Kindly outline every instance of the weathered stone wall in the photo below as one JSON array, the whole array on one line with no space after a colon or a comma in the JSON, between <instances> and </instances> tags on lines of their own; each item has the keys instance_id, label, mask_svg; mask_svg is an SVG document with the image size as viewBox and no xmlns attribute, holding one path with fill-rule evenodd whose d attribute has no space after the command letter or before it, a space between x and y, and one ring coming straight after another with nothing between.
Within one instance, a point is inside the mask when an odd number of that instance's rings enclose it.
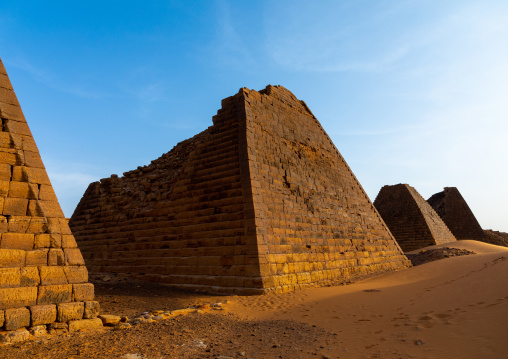
<instances>
[{"instance_id":1,"label":"weathered stone wall","mask_svg":"<svg viewBox=\"0 0 508 359\"><path fill-rule=\"evenodd\" d=\"M473 213L456 187L445 187L444 191L437 193L430 197L427 201L442 219L457 239L480 239L486 236Z\"/></svg>"},{"instance_id":2,"label":"weathered stone wall","mask_svg":"<svg viewBox=\"0 0 508 359\"><path fill-rule=\"evenodd\" d=\"M407 267L409 263L392 237L349 168L309 110L288 91L280 87L270 87L260 92L243 89L236 95L223 100L222 108L214 118L214 125L192 139L185 141L149 165L90 185L72 217L70 223L90 270L131 273L134 277L186 287L240 293L259 293L269 290L285 291L335 280L346 281L356 276Z\"/></svg>"},{"instance_id":3,"label":"weathered stone wall","mask_svg":"<svg viewBox=\"0 0 508 359\"><path fill-rule=\"evenodd\" d=\"M97 303L93 302L94 296L93 284L88 283L88 273L82 257L59 204L31 133L4 67L0 59L0 259L0 328L10 331L25 327L80 320L91 311L86 308L97 307ZM0 330L0 342L7 340L5 335Z\"/></svg>"},{"instance_id":4,"label":"weathered stone wall","mask_svg":"<svg viewBox=\"0 0 508 359\"><path fill-rule=\"evenodd\" d=\"M456 239L438 215L432 208L414 188L406 184L399 184L391 186L386 186L382 187L374 203L374 205L402 249L406 252L433 245L455 241Z\"/></svg>"}]
</instances>

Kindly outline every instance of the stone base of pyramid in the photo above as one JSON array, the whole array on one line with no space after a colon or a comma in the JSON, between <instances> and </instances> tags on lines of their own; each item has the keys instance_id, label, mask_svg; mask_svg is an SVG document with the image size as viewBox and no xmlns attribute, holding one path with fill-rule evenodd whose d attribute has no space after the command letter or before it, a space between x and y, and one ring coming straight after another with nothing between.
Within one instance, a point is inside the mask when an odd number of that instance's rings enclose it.
<instances>
[{"instance_id":1,"label":"stone base of pyramid","mask_svg":"<svg viewBox=\"0 0 508 359\"><path fill-rule=\"evenodd\" d=\"M81 302L73 302L56 304L38 305L0 310L0 324L2 324L4 330L0 330L0 344L9 344L25 340L32 336L42 336L47 334L51 334L78 331L84 329L90 329L103 327L102 322L98 317L99 313L99 303L95 301L85 301Z\"/></svg>"}]
</instances>

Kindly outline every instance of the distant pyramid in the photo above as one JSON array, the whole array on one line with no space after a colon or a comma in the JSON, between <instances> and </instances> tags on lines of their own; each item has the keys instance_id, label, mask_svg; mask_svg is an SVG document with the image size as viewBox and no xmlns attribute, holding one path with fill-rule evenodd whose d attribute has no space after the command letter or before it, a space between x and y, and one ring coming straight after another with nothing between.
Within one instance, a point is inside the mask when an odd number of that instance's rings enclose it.
<instances>
[{"instance_id":1,"label":"distant pyramid","mask_svg":"<svg viewBox=\"0 0 508 359\"><path fill-rule=\"evenodd\" d=\"M445 187L443 191L435 194L427 200L427 201L439 215L457 239L480 239L486 236L484 232L468 205L456 187Z\"/></svg>"},{"instance_id":2,"label":"distant pyramid","mask_svg":"<svg viewBox=\"0 0 508 359\"><path fill-rule=\"evenodd\" d=\"M54 322L69 322L69 330L76 330L85 326L101 326L100 319L94 319L98 313L98 303L94 301L94 286L88 282L88 273L81 255L54 192L35 143L1 60L0 61L0 115L1 121L0 146L0 328L10 331L25 327L50 324ZM0 342L8 342L12 336L4 332L0 332ZM28 332L23 329L20 337L28 336ZM82 318L90 318L91 321L83 321Z\"/></svg>"},{"instance_id":3,"label":"distant pyramid","mask_svg":"<svg viewBox=\"0 0 508 359\"><path fill-rule=\"evenodd\" d=\"M456 241L456 239L439 216L415 189L407 184L398 184L391 186L386 186L382 187L374 203L376 208L402 249L406 252L433 245Z\"/></svg>"},{"instance_id":4,"label":"distant pyramid","mask_svg":"<svg viewBox=\"0 0 508 359\"><path fill-rule=\"evenodd\" d=\"M311 285L321 285L332 282L344 282L360 276L408 267L409 263L348 166L308 107L282 86L269 86L260 92L243 88L237 95L222 100L222 108L213 119L214 125L191 139L184 141L149 165L127 173L121 179L116 176L90 184L69 222L91 271L131 273L134 277L186 287L244 294L294 290Z\"/></svg>"}]
</instances>

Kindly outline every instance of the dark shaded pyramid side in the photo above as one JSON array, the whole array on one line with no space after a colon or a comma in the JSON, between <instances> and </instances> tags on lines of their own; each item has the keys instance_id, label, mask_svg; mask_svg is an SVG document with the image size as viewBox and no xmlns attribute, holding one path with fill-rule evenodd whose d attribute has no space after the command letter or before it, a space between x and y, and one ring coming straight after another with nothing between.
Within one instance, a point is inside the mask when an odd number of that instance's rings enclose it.
<instances>
[{"instance_id":1,"label":"dark shaded pyramid side","mask_svg":"<svg viewBox=\"0 0 508 359\"><path fill-rule=\"evenodd\" d=\"M404 268L410 265L344 160L305 104L283 87L269 86L261 92L243 89L237 94L222 101L222 108L213 119L214 125L195 137L179 144L172 150L147 166L90 185L69 222L92 271L129 273L134 277L178 286L244 294L294 290L305 286L347 281L365 275Z\"/></svg>"},{"instance_id":2,"label":"dark shaded pyramid side","mask_svg":"<svg viewBox=\"0 0 508 359\"><path fill-rule=\"evenodd\" d=\"M446 225L432 208L415 189L407 184L398 184L390 186L383 186L374 202L375 206L402 249L406 252L433 245L456 241L456 239Z\"/></svg>"},{"instance_id":3,"label":"dark shaded pyramid side","mask_svg":"<svg viewBox=\"0 0 508 359\"><path fill-rule=\"evenodd\" d=\"M94 319L98 313L98 303L94 301L94 286L88 282L88 273L82 257L59 204L33 138L3 64L0 60L0 234L0 328L10 331L29 326L50 325L55 322L69 323L68 328L75 331L83 326L102 326L100 319ZM9 333L0 332L0 342L8 342L11 337ZM25 329L21 329L21 338L29 334ZM82 317L91 321L81 321Z\"/></svg>"},{"instance_id":4,"label":"dark shaded pyramid side","mask_svg":"<svg viewBox=\"0 0 508 359\"><path fill-rule=\"evenodd\" d=\"M456 187L445 187L444 191L437 193L430 197L427 201L439 215L457 239L480 239L486 236L485 235L480 225L466 202Z\"/></svg>"}]
</instances>

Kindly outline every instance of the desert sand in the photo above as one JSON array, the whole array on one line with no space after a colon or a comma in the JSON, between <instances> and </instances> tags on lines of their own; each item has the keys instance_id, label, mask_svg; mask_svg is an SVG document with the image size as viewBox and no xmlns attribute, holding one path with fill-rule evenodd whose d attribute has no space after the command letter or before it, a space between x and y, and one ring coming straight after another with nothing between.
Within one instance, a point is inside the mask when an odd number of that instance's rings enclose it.
<instances>
[{"instance_id":1,"label":"desert sand","mask_svg":"<svg viewBox=\"0 0 508 359\"><path fill-rule=\"evenodd\" d=\"M177 290L156 284L132 281L128 279L101 281L100 277L92 277L103 313L133 316L147 310L170 310L206 303L229 301L224 311L211 311L204 314L195 314L138 325L126 330L107 330L72 333L34 340L10 346L0 346L0 358L142 358L147 359L170 358L438 358L508 358L508 248L474 241L459 241L427 248L451 247L470 250L478 254L443 259L344 286L305 289L290 293L243 297L233 296L217 296Z\"/></svg>"},{"instance_id":2,"label":"desert sand","mask_svg":"<svg viewBox=\"0 0 508 359\"><path fill-rule=\"evenodd\" d=\"M345 286L309 289L292 293L257 297L240 297L229 307L231 311L245 318L260 320L271 319L291 319L318 326L338 334L337 353L339 358L508 358L508 248L496 246L480 242L466 240L427 248L451 247L471 250L478 254L441 260Z\"/></svg>"}]
</instances>

